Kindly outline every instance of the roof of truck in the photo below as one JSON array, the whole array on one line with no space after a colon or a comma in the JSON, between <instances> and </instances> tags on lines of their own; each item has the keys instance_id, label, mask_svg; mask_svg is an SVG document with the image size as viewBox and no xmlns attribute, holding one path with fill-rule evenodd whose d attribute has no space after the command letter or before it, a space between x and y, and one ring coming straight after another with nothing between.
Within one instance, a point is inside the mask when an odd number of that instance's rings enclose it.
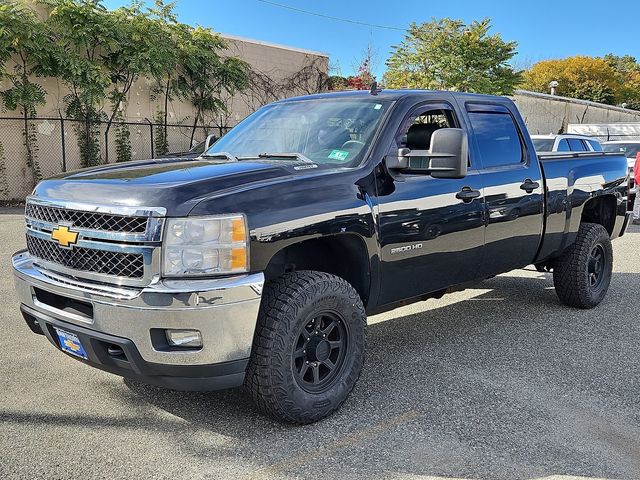
<instances>
[{"instance_id":1,"label":"roof of truck","mask_svg":"<svg viewBox=\"0 0 640 480\"><path fill-rule=\"evenodd\" d=\"M478 99L478 100L490 98L504 100L508 97L460 92L434 90L412 89L380 89L376 95L372 95L369 90L358 90L336 91L294 97L281 100L283 102L307 99L346 98L359 98L366 97L393 100L397 100L403 98L425 96L430 96L438 94L442 95L444 94L467 99Z\"/></svg>"}]
</instances>

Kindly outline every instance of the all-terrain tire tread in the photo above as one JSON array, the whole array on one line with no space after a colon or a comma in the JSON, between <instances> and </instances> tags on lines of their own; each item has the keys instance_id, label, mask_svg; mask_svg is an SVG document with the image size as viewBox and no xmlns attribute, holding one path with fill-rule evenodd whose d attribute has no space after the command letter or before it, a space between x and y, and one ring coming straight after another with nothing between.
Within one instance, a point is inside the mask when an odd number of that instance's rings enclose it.
<instances>
[{"instance_id":1,"label":"all-terrain tire tread","mask_svg":"<svg viewBox=\"0 0 640 480\"><path fill-rule=\"evenodd\" d=\"M312 412L303 409L288 400L289 396L283 386L283 370L289 363L286 353L285 342L281 323L288 321L316 295L326 293L336 293L347 296L359 313L357 320L363 322L363 329L366 328L366 315L360 297L353 287L344 279L327 273L303 270L288 273L266 283L259 312L252 352L245 378L245 387L250 393L255 404L262 413L277 419L297 424L311 423L324 417L339 408L353 388L360 374L364 356L364 337L362 342L353 342L356 349L357 363L343 382L346 388L339 404L330 404L323 408L317 408Z\"/></svg>"},{"instance_id":2,"label":"all-terrain tire tread","mask_svg":"<svg viewBox=\"0 0 640 480\"><path fill-rule=\"evenodd\" d=\"M596 241L601 241L605 247L609 268L612 263L612 251L608 232L602 225L593 223L581 223L575 242L555 262L553 270L553 279L556 292L560 300L565 304L569 306L584 309L592 308L598 305L606 292L611 276L609 272L601 295L594 297L591 291L588 277L585 273L591 251Z\"/></svg>"}]
</instances>

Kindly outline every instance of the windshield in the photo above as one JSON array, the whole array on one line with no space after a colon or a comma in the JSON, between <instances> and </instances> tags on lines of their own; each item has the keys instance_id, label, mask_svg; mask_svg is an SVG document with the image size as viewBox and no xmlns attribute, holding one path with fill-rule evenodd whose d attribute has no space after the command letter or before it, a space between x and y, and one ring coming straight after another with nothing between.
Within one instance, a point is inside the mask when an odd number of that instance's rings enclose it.
<instances>
[{"instance_id":1,"label":"windshield","mask_svg":"<svg viewBox=\"0 0 640 480\"><path fill-rule=\"evenodd\" d=\"M551 152L553 147L554 141L554 139L549 139L533 138L532 140L534 147L537 152Z\"/></svg>"},{"instance_id":2,"label":"windshield","mask_svg":"<svg viewBox=\"0 0 640 480\"><path fill-rule=\"evenodd\" d=\"M206 155L224 152L232 155L240 160L264 155L283 154L296 154L317 164L331 166L356 166L361 162L385 113L392 103L374 98L358 99L340 99L332 98L285 102L268 105L260 109L241 122L217 142L207 151ZM282 160L297 158L283 156Z\"/></svg>"},{"instance_id":3,"label":"windshield","mask_svg":"<svg viewBox=\"0 0 640 480\"><path fill-rule=\"evenodd\" d=\"M608 152L623 152L627 158L635 158L637 154L640 150L640 142L636 143L616 143L604 144L602 145L603 151Z\"/></svg>"}]
</instances>

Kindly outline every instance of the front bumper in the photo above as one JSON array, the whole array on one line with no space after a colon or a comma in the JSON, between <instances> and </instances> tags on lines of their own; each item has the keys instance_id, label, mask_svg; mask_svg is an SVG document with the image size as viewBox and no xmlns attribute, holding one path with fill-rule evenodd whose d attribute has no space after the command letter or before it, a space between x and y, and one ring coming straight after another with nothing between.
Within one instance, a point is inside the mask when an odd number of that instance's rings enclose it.
<instances>
[{"instance_id":1,"label":"front bumper","mask_svg":"<svg viewBox=\"0 0 640 480\"><path fill-rule=\"evenodd\" d=\"M250 354L264 279L262 273L208 280L163 280L144 288L119 287L81 281L39 268L28 253L24 251L15 254L12 259L16 287L24 318L35 333L42 333L59 349L54 327L76 334L87 351L87 364L124 376L135 377L145 382L177 389L194 390L206 390L236 386L242 383L247 362ZM169 347L164 341L163 329L193 329L201 332L203 347L198 349L178 349Z\"/></svg>"}]
</instances>

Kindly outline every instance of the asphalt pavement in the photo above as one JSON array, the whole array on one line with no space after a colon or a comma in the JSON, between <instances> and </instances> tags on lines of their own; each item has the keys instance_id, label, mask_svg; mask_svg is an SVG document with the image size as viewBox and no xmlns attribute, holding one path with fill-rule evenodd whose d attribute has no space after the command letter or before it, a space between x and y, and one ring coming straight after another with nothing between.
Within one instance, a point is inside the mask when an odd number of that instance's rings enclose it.
<instances>
[{"instance_id":1,"label":"asphalt pavement","mask_svg":"<svg viewBox=\"0 0 640 480\"><path fill-rule=\"evenodd\" d=\"M565 479L569 478L640 479L640 314L640 228L634 227L614 244L615 267L609 294L599 307L590 311L573 310L558 303L550 276L528 268L488 280L474 288L370 318L368 356L361 379L343 408L326 420L304 427L287 426L262 417L241 389L209 393L176 392L137 384L86 366L55 350L44 337L31 334L20 315L11 277L10 254L24 246L23 220L17 211L0 212L0 294L4 302L0 314L0 479L225 479L273 478L370 479Z\"/></svg>"}]
</instances>

